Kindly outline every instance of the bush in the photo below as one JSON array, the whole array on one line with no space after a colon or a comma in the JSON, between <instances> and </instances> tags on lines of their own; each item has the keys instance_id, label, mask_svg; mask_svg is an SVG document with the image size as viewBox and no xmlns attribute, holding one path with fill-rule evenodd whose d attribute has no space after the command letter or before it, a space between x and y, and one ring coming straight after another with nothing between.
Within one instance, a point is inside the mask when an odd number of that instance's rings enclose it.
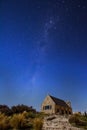
<instances>
[{"instance_id":1,"label":"bush","mask_svg":"<svg viewBox=\"0 0 87 130\"><path fill-rule=\"evenodd\" d=\"M86 128L87 126L87 120L86 122L84 116L76 114L74 115L73 115L69 118L69 122L74 125L78 127L81 127Z\"/></svg>"},{"instance_id":2,"label":"bush","mask_svg":"<svg viewBox=\"0 0 87 130\"><path fill-rule=\"evenodd\" d=\"M36 110L31 107L29 107L25 105L20 105L14 106L11 108L7 107L9 106L4 105L0 105L0 130L13 130L11 129L18 130L23 130L27 129L32 130L41 130L43 125L43 119L45 115L44 113L36 112Z\"/></svg>"},{"instance_id":3,"label":"bush","mask_svg":"<svg viewBox=\"0 0 87 130\"><path fill-rule=\"evenodd\" d=\"M35 118L33 122L33 126L34 130L41 130L43 125L43 121L39 118Z\"/></svg>"},{"instance_id":4,"label":"bush","mask_svg":"<svg viewBox=\"0 0 87 130\"><path fill-rule=\"evenodd\" d=\"M28 118L35 118L36 116L36 114L32 112L28 112Z\"/></svg>"},{"instance_id":5,"label":"bush","mask_svg":"<svg viewBox=\"0 0 87 130\"><path fill-rule=\"evenodd\" d=\"M8 117L4 114L0 113L0 130L5 130L10 129L9 118L10 117Z\"/></svg>"},{"instance_id":6,"label":"bush","mask_svg":"<svg viewBox=\"0 0 87 130\"><path fill-rule=\"evenodd\" d=\"M16 114L20 113L23 113L24 111L29 112L37 113L36 112L36 110L31 107L27 106L22 104L23 105L12 106L11 109L12 113L14 114L18 113Z\"/></svg>"},{"instance_id":7,"label":"bush","mask_svg":"<svg viewBox=\"0 0 87 130\"><path fill-rule=\"evenodd\" d=\"M14 114L10 121L10 124L12 128L19 129L27 128L31 128L32 126L29 122L28 118L27 120L24 113L20 114Z\"/></svg>"},{"instance_id":8,"label":"bush","mask_svg":"<svg viewBox=\"0 0 87 130\"><path fill-rule=\"evenodd\" d=\"M8 106L6 105L0 105L0 112L6 114L4 115L8 115L8 116L12 114L12 112Z\"/></svg>"},{"instance_id":9,"label":"bush","mask_svg":"<svg viewBox=\"0 0 87 130\"><path fill-rule=\"evenodd\" d=\"M42 120L45 116L49 116L48 115L42 112L37 112L36 115L37 118L41 118Z\"/></svg>"},{"instance_id":10,"label":"bush","mask_svg":"<svg viewBox=\"0 0 87 130\"><path fill-rule=\"evenodd\" d=\"M40 118L35 118L34 121L34 126L33 124L34 130L42 130L43 122Z\"/></svg>"},{"instance_id":11,"label":"bush","mask_svg":"<svg viewBox=\"0 0 87 130\"><path fill-rule=\"evenodd\" d=\"M73 115L73 116L70 117L69 120L70 123L75 124L79 122L79 120L78 116Z\"/></svg>"}]
</instances>

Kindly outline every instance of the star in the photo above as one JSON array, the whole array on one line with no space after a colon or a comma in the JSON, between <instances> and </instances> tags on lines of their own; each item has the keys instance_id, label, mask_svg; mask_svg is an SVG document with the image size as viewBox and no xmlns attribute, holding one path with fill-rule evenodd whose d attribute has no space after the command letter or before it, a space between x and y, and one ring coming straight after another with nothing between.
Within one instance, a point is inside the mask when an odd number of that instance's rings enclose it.
<instances>
[{"instance_id":1,"label":"star","mask_svg":"<svg viewBox=\"0 0 87 130\"><path fill-rule=\"evenodd\" d=\"M58 27L54 26L54 30L58 29L56 28Z\"/></svg>"},{"instance_id":2,"label":"star","mask_svg":"<svg viewBox=\"0 0 87 130\"><path fill-rule=\"evenodd\" d=\"M62 0L63 5L65 2L66 1Z\"/></svg>"},{"instance_id":3,"label":"star","mask_svg":"<svg viewBox=\"0 0 87 130\"><path fill-rule=\"evenodd\" d=\"M51 24L53 24L53 21L51 20L48 22Z\"/></svg>"},{"instance_id":4,"label":"star","mask_svg":"<svg viewBox=\"0 0 87 130\"><path fill-rule=\"evenodd\" d=\"M40 7L42 6L37 6L38 9L42 8Z\"/></svg>"},{"instance_id":5,"label":"star","mask_svg":"<svg viewBox=\"0 0 87 130\"><path fill-rule=\"evenodd\" d=\"M84 9L87 7L85 6L81 7Z\"/></svg>"},{"instance_id":6,"label":"star","mask_svg":"<svg viewBox=\"0 0 87 130\"><path fill-rule=\"evenodd\" d=\"M66 9L67 13L69 10L69 8L67 6Z\"/></svg>"},{"instance_id":7,"label":"star","mask_svg":"<svg viewBox=\"0 0 87 130\"><path fill-rule=\"evenodd\" d=\"M79 8L82 6L79 4L78 7Z\"/></svg>"}]
</instances>

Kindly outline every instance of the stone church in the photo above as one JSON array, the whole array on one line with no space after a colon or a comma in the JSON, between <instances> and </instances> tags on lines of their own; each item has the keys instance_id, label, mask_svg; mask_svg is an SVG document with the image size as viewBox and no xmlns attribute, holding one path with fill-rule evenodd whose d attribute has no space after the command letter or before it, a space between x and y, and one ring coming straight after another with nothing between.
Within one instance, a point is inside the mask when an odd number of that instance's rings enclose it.
<instances>
[{"instance_id":1,"label":"stone church","mask_svg":"<svg viewBox=\"0 0 87 130\"><path fill-rule=\"evenodd\" d=\"M41 112L43 112L49 114L62 114L60 115L67 114L72 114L72 111L71 104L69 101L65 102L66 101L57 98L50 95L48 95L44 100L41 106Z\"/></svg>"}]
</instances>

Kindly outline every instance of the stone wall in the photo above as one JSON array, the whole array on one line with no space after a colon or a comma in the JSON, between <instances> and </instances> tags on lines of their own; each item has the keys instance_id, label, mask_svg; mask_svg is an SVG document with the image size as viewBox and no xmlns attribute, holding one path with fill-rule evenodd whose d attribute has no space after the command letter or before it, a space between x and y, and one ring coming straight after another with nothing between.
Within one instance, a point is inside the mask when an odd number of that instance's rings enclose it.
<instances>
[{"instance_id":1,"label":"stone wall","mask_svg":"<svg viewBox=\"0 0 87 130\"><path fill-rule=\"evenodd\" d=\"M52 114L55 113L55 104L51 98L49 97L51 96L47 96L43 102L41 106L41 112L44 112L48 114ZM45 109L45 106L51 106L51 109Z\"/></svg>"},{"instance_id":2,"label":"stone wall","mask_svg":"<svg viewBox=\"0 0 87 130\"><path fill-rule=\"evenodd\" d=\"M63 107L56 105L55 108L55 113L62 114L72 114L72 109L68 107Z\"/></svg>"}]
</instances>

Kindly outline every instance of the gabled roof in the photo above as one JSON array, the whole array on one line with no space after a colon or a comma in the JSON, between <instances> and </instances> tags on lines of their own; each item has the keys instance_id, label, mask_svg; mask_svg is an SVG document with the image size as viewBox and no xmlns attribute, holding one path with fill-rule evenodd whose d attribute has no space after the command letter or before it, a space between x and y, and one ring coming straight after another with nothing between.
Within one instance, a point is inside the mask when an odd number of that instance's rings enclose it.
<instances>
[{"instance_id":1,"label":"gabled roof","mask_svg":"<svg viewBox=\"0 0 87 130\"><path fill-rule=\"evenodd\" d=\"M54 101L56 105L59 105L65 107L69 107L66 103L66 102L62 100L57 98L50 95L49 95L53 101Z\"/></svg>"}]
</instances>

